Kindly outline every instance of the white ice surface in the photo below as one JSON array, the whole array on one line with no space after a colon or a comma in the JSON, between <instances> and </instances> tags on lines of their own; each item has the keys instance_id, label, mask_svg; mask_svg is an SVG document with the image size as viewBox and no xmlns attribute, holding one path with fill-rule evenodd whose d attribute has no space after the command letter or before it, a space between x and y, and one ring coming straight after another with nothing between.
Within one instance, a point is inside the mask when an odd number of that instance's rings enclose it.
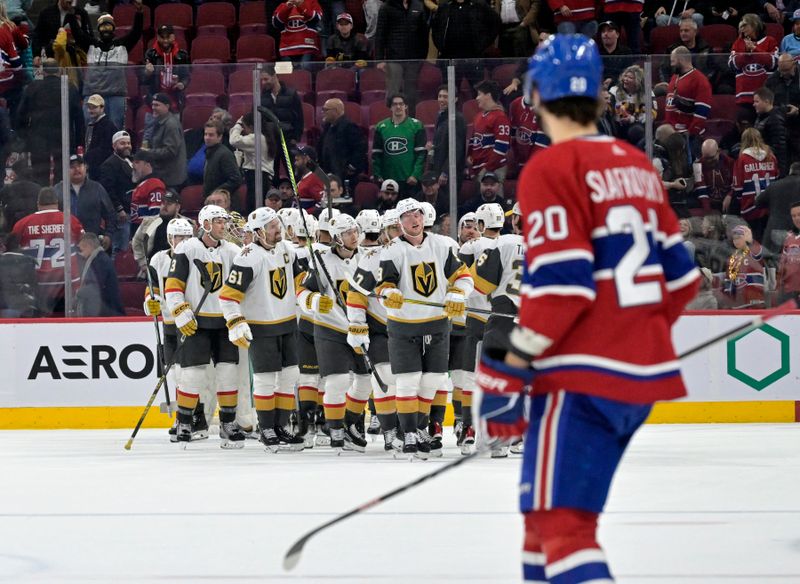
<instances>
[{"instance_id":1,"label":"white ice surface","mask_svg":"<svg viewBox=\"0 0 800 584\"><path fill-rule=\"evenodd\" d=\"M199 582L382 583L520 582L521 521L515 507L520 458L473 461L379 507L335 526L310 541L295 572L283 573L280 561L290 542L323 521L444 463L439 461L409 463L388 459L377 443L364 455L334 456L330 450L315 449L298 455L267 455L251 440L243 451L222 451L216 439L191 444L186 452L167 442L164 429L141 432L130 452L122 450L128 431L4 431L0 436L0 582ZM757 425L647 426L638 434L620 468L599 535L618 581L624 584L800 583L800 425ZM444 462L457 456L453 446L446 448Z\"/></svg>"}]
</instances>

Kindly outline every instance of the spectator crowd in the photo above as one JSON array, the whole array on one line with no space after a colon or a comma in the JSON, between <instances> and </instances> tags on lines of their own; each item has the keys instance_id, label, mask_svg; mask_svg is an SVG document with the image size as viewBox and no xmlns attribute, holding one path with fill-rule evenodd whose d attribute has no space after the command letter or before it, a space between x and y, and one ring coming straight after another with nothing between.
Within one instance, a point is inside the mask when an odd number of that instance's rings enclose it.
<instances>
[{"instance_id":1,"label":"spectator crowd","mask_svg":"<svg viewBox=\"0 0 800 584\"><path fill-rule=\"evenodd\" d=\"M738 2L607 0L396 0L201 2L111 1L17 0L0 3L0 152L6 166L5 184L0 192L0 275L0 316L36 316L71 312L89 316L140 314L143 268L153 253L166 248L166 223L174 216L193 218L204 203L213 202L243 215L259 206L301 206L316 215L329 203L353 215L363 208L388 209L408 195L433 204L441 232L485 202L499 202L509 213L516 199L516 179L523 164L550 143L522 92L527 60L541 39L555 32L579 32L595 38L605 62L599 131L651 150L672 206L683 221L685 241L706 278L695 308L765 307L800 290L800 0ZM64 263L70 257L76 305L64 306ZM455 103L455 174L449 166L449 104ZM73 219L69 243L63 233L63 192L68 192ZM454 65L456 95L448 95L447 65ZM457 217L450 218L450 184L458 195ZM62 152L69 156L68 176L61 176Z\"/></svg>"}]
</instances>

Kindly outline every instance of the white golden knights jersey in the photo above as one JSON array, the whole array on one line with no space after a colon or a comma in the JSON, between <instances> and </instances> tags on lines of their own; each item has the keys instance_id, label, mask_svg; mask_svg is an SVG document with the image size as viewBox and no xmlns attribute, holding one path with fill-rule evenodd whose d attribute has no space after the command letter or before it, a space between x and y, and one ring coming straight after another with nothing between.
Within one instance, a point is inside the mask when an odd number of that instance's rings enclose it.
<instances>
[{"instance_id":1,"label":"white golden knights jersey","mask_svg":"<svg viewBox=\"0 0 800 584\"><path fill-rule=\"evenodd\" d=\"M166 299L172 311L183 302L188 302L194 312L199 328L225 328L225 322L219 300L219 293L227 278L234 260L241 248L225 240L220 241L216 247L207 247L200 238L192 238L180 243L176 248L165 286ZM210 278L211 284L210 292L198 314L197 308L204 294L202 283L204 278Z\"/></svg>"},{"instance_id":2,"label":"white golden knights jersey","mask_svg":"<svg viewBox=\"0 0 800 584\"><path fill-rule=\"evenodd\" d=\"M459 251L459 256L468 268L471 268L478 259L486 250L495 246L497 240L483 236L463 243ZM488 320L488 315L480 314L475 312L467 311L466 316L467 323L466 328L480 338L482 335L485 324ZM489 299L478 291L474 291L467 299L466 306L469 308L474 308L484 310L491 310L491 304Z\"/></svg>"},{"instance_id":3,"label":"white golden knights jersey","mask_svg":"<svg viewBox=\"0 0 800 584\"><path fill-rule=\"evenodd\" d=\"M417 246L410 243L402 236L396 238L381 250L379 272L374 286L376 294L384 294L391 288L397 288L405 298L442 304L450 288L456 289L467 298L473 290L473 283L467 268L459 258L452 239L436 234L425 233L421 244ZM450 324L440 307L433 307L405 302L400 309L387 309L387 327L390 334L414 336L449 332ZM363 287L370 290L369 274L359 271L359 275L364 274Z\"/></svg>"},{"instance_id":4,"label":"white golden knights jersey","mask_svg":"<svg viewBox=\"0 0 800 584\"><path fill-rule=\"evenodd\" d=\"M162 292L165 288L165 281L168 275L172 260L172 249L166 249L158 252L152 256L148 266L154 294L162 296L161 309L162 318L164 323L170 325L174 324L174 318L168 304L163 297ZM150 289L148 285L145 290L145 300L150 300Z\"/></svg>"},{"instance_id":5,"label":"white golden knights jersey","mask_svg":"<svg viewBox=\"0 0 800 584\"><path fill-rule=\"evenodd\" d=\"M300 267L304 272L308 272L313 268L314 264L311 259L311 256L307 245L302 245L294 244L294 248ZM299 330L313 337L314 331L314 317L301 307L297 312ZM312 245L313 250L322 252L331 248L328 244L313 242ZM300 293L299 286L297 292Z\"/></svg>"},{"instance_id":6,"label":"white golden knights jersey","mask_svg":"<svg viewBox=\"0 0 800 584\"><path fill-rule=\"evenodd\" d=\"M332 310L326 314L313 313L314 333L315 337L326 338L341 341L343 335L347 335L349 326L347 315L336 299L337 294L343 300L347 298L349 287L348 281L354 277L360 260L360 255L357 249L351 258L342 258L337 251L337 247L327 247L319 252L328 274L336 287L335 291L331 289L326 275L322 271L322 266L318 265L319 270L315 270L313 264L299 290L297 301L303 310L307 310L310 295L315 291L328 296L335 301Z\"/></svg>"},{"instance_id":7,"label":"white golden knights jersey","mask_svg":"<svg viewBox=\"0 0 800 584\"><path fill-rule=\"evenodd\" d=\"M285 334L296 330L296 286L298 279L304 277L304 271L299 264L295 250L291 244L281 241L270 250L255 242L247 245L239 251L219 296L221 305L226 321L239 315L245 316L254 336L276 336Z\"/></svg>"},{"instance_id":8,"label":"white golden knights jersey","mask_svg":"<svg viewBox=\"0 0 800 584\"><path fill-rule=\"evenodd\" d=\"M370 333L386 334L386 325L387 313L386 309L376 297L365 298L363 295L350 293L347 298L347 308L365 312L365 319L356 319L360 322L366 322L369 327ZM375 285L380 267L381 252L385 246L379 245L377 246L359 247L361 257L359 261L357 273L354 277L355 283L363 287L365 277L370 281L368 289L372 289Z\"/></svg>"},{"instance_id":9,"label":"white golden knights jersey","mask_svg":"<svg viewBox=\"0 0 800 584\"><path fill-rule=\"evenodd\" d=\"M497 312L517 312L520 304L520 289L524 259L524 252L523 239L521 235L505 234L495 240L495 245L484 251L476 260L470 270L475 286L476 291L491 300L491 309Z\"/></svg>"}]
</instances>

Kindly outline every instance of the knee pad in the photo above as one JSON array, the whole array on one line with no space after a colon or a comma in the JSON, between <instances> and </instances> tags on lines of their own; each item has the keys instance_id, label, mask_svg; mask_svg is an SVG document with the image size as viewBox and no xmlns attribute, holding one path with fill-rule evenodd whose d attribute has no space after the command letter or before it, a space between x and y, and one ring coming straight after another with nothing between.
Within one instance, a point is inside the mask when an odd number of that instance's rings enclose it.
<instances>
[{"instance_id":1,"label":"knee pad","mask_svg":"<svg viewBox=\"0 0 800 584\"><path fill-rule=\"evenodd\" d=\"M375 365L375 369L383 381L386 385L386 392L381 391L380 389L374 392L375 396L380 397L385 397L394 396L396 392L396 378L392 372L389 363L380 363Z\"/></svg>"},{"instance_id":2,"label":"knee pad","mask_svg":"<svg viewBox=\"0 0 800 584\"><path fill-rule=\"evenodd\" d=\"M452 384L454 388L463 388L464 381L464 377L465 373L464 370L459 369L450 371Z\"/></svg>"},{"instance_id":3,"label":"knee pad","mask_svg":"<svg viewBox=\"0 0 800 584\"><path fill-rule=\"evenodd\" d=\"M372 379L372 375L354 375L355 379L354 379L351 387L347 393L352 398L359 401L367 401L369 398L373 390Z\"/></svg>"},{"instance_id":4,"label":"knee pad","mask_svg":"<svg viewBox=\"0 0 800 584\"><path fill-rule=\"evenodd\" d=\"M270 372L268 373L253 373L253 395L261 397L273 397L278 387L278 372Z\"/></svg>"},{"instance_id":5,"label":"knee pad","mask_svg":"<svg viewBox=\"0 0 800 584\"><path fill-rule=\"evenodd\" d=\"M226 392L238 389L238 365L233 363L219 363L216 367L216 383L215 385L218 392L221 391Z\"/></svg>"},{"instance_id":6,"label":"knee pad","mask_svg":"<svg viewBox=\"0 0 800 584\"><path fill-rule=\"evenodd\" d=\"M346 393L351 384L351 379L349 374L336 374L325 377L325 384L326 390L324 396L324 404L336 405L345 403Z\"/></svg>"},{"instance_id":7,"label":"knee pad","mask_svg":"<svg viewBox=\"0 0 800 584\"><path fill-rule=\"evenodd\" d=\"M181 388L185 393L195 395L200 395L201 390L207 386L206 366L195 366L191 367L186 367L181 370Z\"/></svg>"},{"instance_id":8,"label":"knee pad","mask_svg":"<svg viewBox=\"0 0 800 584\"><path fill-rule=\"evenodd\" d=\"M446 373L423 373L421 377L419 396L427 400L432 400L437 390L445 389L447 385L447 377Z\"/></svg>"},{"instance_id":9,"label":"knee pad","mask_svg":"<svg viewBox=\"0 0 800 584\"><path fill-rule=\"evenodd\" d=\"M465 391L474 393L477 389L476 375L474 371L463 371L464 376L463 378L461 388Z\"/></svg>"},{"instance_id":10,"label":"knee pad","mask_svg":"<svg viewBox=\"0 0 800 584\"><path fill-rule=\"evenodd\" d=\"M421 372L414 372L412 373L403 373L395 376L396 388L396 396L400 398L417 397L419 391L422 374Z\"/></svg>"},{"instance_id":11,"label":"knee pad","mask_svg":"<svg viewBox=\"0 0 800 584\"><path fill-rule=\"evenodd\" d=\"M299 368L297 365L283 368L280 372L279 377L279 385L281 392L295 394L295 389L298 383L300 377Z\"/></svg>"}]
</instances>

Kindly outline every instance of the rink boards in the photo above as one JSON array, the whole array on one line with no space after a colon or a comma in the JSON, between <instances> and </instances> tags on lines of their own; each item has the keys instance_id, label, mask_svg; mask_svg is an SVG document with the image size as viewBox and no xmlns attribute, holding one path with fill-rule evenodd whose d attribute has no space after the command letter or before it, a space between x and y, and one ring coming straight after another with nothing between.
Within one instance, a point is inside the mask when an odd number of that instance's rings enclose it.
<instances>
[{"instance_id":1,"label":"rink boards","mask_svg":"<svg viewBox=\"0 0 800 584\"><path fill-rule=\"evenodd\" d=\"M62 319L56 320L0 320L0 334L3 349L0 353L0 429L107 428L128 428L135 424L157 381L153 322L147 319ZM799 371L800 317L800 313L776 317L762 329L728 339L683 361L682 368L689 391L688 398L677 402L657 404L649 421L653 423L754 422L796 422L800 417ZM680 319L673 332L676 348L681 352L753 318L753 311L718 313L690 313ZM169 426L169 418L159 412L157 405L150 411L144 427ZM631 331L631 335L644 336L648 331ZM165 399L160 392L156 405Z\"/></svg>"}]
</instances>

